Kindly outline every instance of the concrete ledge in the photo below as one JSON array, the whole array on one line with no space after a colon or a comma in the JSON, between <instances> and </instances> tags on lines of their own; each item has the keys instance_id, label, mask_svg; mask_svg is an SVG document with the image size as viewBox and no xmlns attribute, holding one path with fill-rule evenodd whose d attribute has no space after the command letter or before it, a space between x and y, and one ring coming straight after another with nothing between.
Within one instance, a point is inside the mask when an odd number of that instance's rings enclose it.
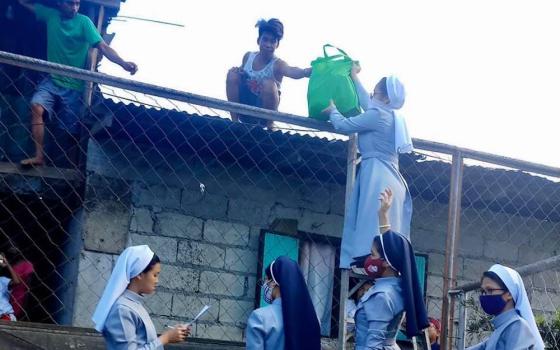
<instances>
[{"instance_id":1,"label":"concrete ledge","mask_svg":"<svg viewBox=\"0 0 560 350\"><path fill-rule=\"evenodd\" d=\"M23 322L8 322L0 321L0 349L21 350L72 350L76 349L91 350L102 350L106 349L102 336L93 329L33 323ZM215 350L219 349L228 350L240 350L245 348L244 343L238 343L214 341L191 338L188 342L183 344L166 346L166 349L183 350Z\"/></svg>"}]
</instances>

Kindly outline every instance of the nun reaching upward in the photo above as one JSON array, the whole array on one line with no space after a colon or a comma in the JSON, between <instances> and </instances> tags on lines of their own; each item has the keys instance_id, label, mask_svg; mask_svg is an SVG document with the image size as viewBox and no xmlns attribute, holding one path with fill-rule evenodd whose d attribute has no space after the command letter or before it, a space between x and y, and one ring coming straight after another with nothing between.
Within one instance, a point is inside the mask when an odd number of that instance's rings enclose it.
<instances>
[{"instance_id":1,"label":"nun reaching upward","mask_svg":"<svg viewBox=\"0 0 560 350\"><path fill-rule=\"evenodd\" d=\"M468 348L468 350L544 350L544 344L536 324L522 278L515 270L496 263L482 275L480 302L482 309L488 314L494 316L492 323L495 329L488 339L475 346Z\"/></svg>"},{"instance_id":2,"label":"nun reaching upward","mask_svg":"<svg viewBox=\"0 0 560 350\"><path fill-rule=\"evenodd\" d=\"M281 256L272 262L265 270L266 278L262 284L265 301L270 305L253 310L248 320L246 331L246 350L321 350L319 322L310 297L305 281L297 263L285 256Z\"/></svg>"},{"instance_id":3,"label":"nun reaching upward","mask_svg":"<svg viewBox=\"0 0 560 350\"><path fill-rule=\"evenodd\" d=\"M158 282L161 266L158 256L146 245L127 247L120 255L102 296L92 318L95 324L95 329L103 334L108 350L164 350L164 345L183 341L190 333L190 327L177 326L158 337L155 328L147 311L143 305L143 295L154 293Z\"/></svg>"},{"instance_id":4,"label":"nun reaching upward","mask_svg":"<svg viewBox=\"0 0 560 350\"><path fill-rule=\"evenodd\" d=\"M388 213L392 203L392 193L390 189L386 189L381 195L378 216L380 224L378 230L380 234L375 236L371 250L371 255L365 260L364 267L366 273L375 280L375 284L359 300L355 315L356 331L355 336L356 350L396 350L400 349L396 342L397 332L404 316L406 313L406 334L410 337L420 335L422 330L429 327L429 323L423 298L416 266L414 252L408 239L399 233L392 231Z\"/></svg>"},{"instance_id":5,"label":"nun reaching upward","mask_svg":"<svg viewBox=\"0 0 560 350\"><path fill-rule=\"evenodd\" d=\"M378 231L379 222L376 214L379 207L378 195L386 188L391 188L393 192L393 204L390 209L389 214L394 230L409 239L412 213L412 202L406 181L399 171L399 153L407 153L412 151L412 141L408 132L404 118L397 112L405 103L405 90L400 80L394 76L388 76L381 79L376 85L371 96L367 93L357 76L360 66L354 65L351 75L364 113L346 119L336 108L335 101L331 101L331 105L322 112L328 114L331 122L335 129L344 133L358 133L358 148L361 155L361 162L349 204L345 214L340 257L340 268L349 268L357 262L363 262L363 258L368 255L373 240Z\"/></svg>"}]
</instances>

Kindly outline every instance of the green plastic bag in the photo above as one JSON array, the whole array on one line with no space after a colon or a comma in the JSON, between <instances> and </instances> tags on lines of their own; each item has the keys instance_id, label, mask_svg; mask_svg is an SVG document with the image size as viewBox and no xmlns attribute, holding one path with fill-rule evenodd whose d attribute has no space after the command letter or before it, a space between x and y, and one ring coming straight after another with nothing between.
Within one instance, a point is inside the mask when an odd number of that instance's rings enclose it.
<instances>
[{"instance_id":1,"label":"green plastic bag","mask_svg":"<svg viewBox=\"0 0 560 350\"><path fill-rule=\"evenodd\" d=\"M323 46L324 57L320 57L311 62L312 72L309 80L307 96L309 117L320 120L328 120L328 116L321 114L322 110L328 107L330 101L332 98L341 114L347 117L353 116L360 113L360 106L356 90L350 75L351 69L354 61L342 50L329 44ZM338 50L339 54L329 56L326 51L327 47L331 47Z\"/></svg>"}]
</instances>

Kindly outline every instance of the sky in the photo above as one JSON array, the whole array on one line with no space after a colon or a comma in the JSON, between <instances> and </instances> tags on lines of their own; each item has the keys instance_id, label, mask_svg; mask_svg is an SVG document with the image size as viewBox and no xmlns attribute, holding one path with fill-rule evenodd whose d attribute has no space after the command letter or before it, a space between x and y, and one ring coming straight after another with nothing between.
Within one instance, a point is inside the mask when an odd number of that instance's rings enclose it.
<instances>
[{"instance_id":1,"label":"sky","mask_svg":"<svg viewBox=\"0 0 560 350\"><path fill-rule=\"evenodd\" d=\"M560 23L558 16L560 5L557 1L481 0L459 1L448 0L398 1L359 0L331 1L206 0L202 1L172 0L126 0L118 14L182 24L183 27L126 19L114 21L107 31L117 33L112 45L124 59L136 62L140 69L132 79L218 98L225 99L225 76L230 67L239 66L244 52L257 50L257 30L254 26L258 19L276 17L284 23L285 33L276 54L291 65L305 68L322 53L323 44L330 43L343 49L363 66L360 77L366 88L371 88L383 76L396 73L407 87L407 99L402 111L406 118L410 132L415 137L553 166L560 167L560 140L558 136L560 109L559 87L560 77ZM306 116L307 111L307 79L293 80L284 78L280 111ZM100 71L124 77L131 77L119 67L103 60Z\"/></svg>"}]
</instances>

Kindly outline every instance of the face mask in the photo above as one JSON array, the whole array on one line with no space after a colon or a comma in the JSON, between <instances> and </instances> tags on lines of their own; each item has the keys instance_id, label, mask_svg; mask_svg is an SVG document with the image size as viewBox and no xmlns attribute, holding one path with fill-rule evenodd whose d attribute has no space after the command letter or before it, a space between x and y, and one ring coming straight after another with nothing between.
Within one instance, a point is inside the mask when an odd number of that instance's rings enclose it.
<instances>
[{"instance_id":1,"label":"face mask","mask_svg":"<svg viewBox=\"0 0 560 350\"><path fill-rule=\"evenodd\" d=\"M380 258L373 258L370 256L368 256L365 261L364 264L364 268L368 276L369 276L375 279L381 277L385 271L387 267L383 266L384 260Z\"/></svg>"},{"instance_id":2,"label":"face mask","mask_svg":"<svg viewBox=\"0 0 560 350\"><path fill-rule=\"evenodd\" d=\"M267 304L271 304L273 301L274 300L272 294L274 287L270 287L269 284L270 283L264 283L263 286L263 294L264 299Z\"/></svg>"},{"instance_id":3,"label":"face mask","mask_svg":"<svg viewBox=\"0 0 560 350\"><path fill-rule=\"evenodd\" d=\"M487 314L492 315L496 315L500 314L505 307L507 302L502 298L502 294L498 295L480 295L479 299L482 308Z\"/></svg>"}]
</instances>

